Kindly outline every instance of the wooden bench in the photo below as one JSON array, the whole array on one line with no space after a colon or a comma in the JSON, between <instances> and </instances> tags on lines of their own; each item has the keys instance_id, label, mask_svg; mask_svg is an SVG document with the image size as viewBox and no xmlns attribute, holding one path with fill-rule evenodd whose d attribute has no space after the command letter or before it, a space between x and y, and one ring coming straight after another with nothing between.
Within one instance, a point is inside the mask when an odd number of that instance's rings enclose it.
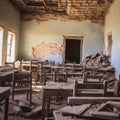
<instances>
[{"instance_id":1,"label":"wooden bench","mask_svg":"<svg viewBox=\"0 0 120 120\"><path fill-rule=\"evenodd\" d=\"M94 83L80 83L76 80L74 81L73 96L107 96L107 86L110 81L105 80L107 81L103 81L103 83L96 83L98 84Z\"/></svg>"}]
</instances>

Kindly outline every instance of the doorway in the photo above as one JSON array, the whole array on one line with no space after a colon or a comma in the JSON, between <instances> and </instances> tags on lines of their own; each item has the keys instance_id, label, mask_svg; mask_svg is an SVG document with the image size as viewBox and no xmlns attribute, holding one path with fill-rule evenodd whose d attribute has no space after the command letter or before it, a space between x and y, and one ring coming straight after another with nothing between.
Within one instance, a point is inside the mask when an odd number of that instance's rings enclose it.
<instances>
[{"instance_id":1,"label":"doorway","mask_svg":"<svg viewBox=\"0 0 120 120\"><path fill-rule=\"evenodd\" d=\"M65 48L64 55L64 63L80 63L82 60L82 51L83 41L83 37L81 36L64 36L64 50Z\"/></svg>"}]
</instances>

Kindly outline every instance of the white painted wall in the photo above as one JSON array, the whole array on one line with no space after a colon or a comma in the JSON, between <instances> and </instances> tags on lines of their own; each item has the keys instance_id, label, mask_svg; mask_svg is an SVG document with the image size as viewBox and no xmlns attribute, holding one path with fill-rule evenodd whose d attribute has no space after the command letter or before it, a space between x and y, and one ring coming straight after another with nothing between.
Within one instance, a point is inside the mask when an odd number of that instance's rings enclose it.
<instances>
[{"instance_id":1,"label":"white painted wall","mask_svg":"<svg viewBox=\"0 0 120 120\"><path fill-rule=\"evenodd\" d=\"M3 58L2 62L4 63L4 62L6 58L6 51L7 39L7 35L9 30L13 32L15 32L16 36L16 42L15 55L17 59L18 51L19 38L20 22L20 12L13 7L7 0L0 0L0 25L4 27L3 38Z\"/></svg>"},{"instance_id":2,"label":"white painted wall","mask_svg":"<svg viewBox=\"0 0 120 120\"><path fill-rule=\"evenodd\" d=\"M107 33L112 32L112 38L113 42L112 47L111 62L111 64L115 67L116 71L116 76L117 78L120 73L120 53L119 55L120 47L120 0L115 0L113 5L111 7L109 12L106 17L105 22L105 33L104 31L105 35L104 33L105 43L105 48L107 48L107 43L108 45L107 40Z\"/></svg>"},{"instance_id":3,"label":"white painted wall","mask_svg":"<svg viewBox=\"0 0 120 120\"><path fill-rule=\"evenodd\" d=\"M98 24L92 23L90 22L92 21L86 20L81 22L77 21L69 21L65 22L58 20L52 20L41 22L39 23L34 20L31 21L22 21L20 39L20 52L19 57L22 58L30 59L33 58L32 53L32 46L37 46L37 44L39 44L44 41L48 43L51 42L55 42L59 45L62 45L63 43L63 35L75 35L84 36L83 47L83 60L85 56L91 54L101 53L102 49L103 49L104 31L104 26Z\"/></svg>"}]
</instances>

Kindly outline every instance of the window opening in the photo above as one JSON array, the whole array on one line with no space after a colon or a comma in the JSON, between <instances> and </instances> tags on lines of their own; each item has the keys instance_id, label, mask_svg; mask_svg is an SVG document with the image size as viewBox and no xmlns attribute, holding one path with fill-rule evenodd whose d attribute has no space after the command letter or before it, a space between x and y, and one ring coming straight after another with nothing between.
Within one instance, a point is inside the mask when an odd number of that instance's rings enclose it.
<instances>
[{"instance_id":1,"label":"window opening","mask_svg":"<svg viewBox=\"0 0 120 120\"><path fill-rule=\"evenodd\" d=\"M2 52L3 46L2 48L3 44L3 27L0 26L0 65L2 65Z\"/></svg>"},{"instance_id":2,"label":"window opening","mask_svg":"<svg viewBox=\"0 0 120 120\"><path fill-rule=\"evenodd\" d=\"M7 53L6 62L13 62L15 57L15 33L9 31L8 33L7 46Z\"/></svg>"}]
</instances>

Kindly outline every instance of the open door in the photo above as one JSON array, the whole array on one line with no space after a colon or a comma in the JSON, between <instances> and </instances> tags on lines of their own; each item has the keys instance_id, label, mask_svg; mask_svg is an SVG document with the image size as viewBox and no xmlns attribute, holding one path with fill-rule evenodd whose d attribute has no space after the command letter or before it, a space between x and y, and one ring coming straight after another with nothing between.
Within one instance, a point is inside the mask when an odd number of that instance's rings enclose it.
<instances>
[{"instance_id":1,"label":"open door","mask_svg":"<svg viewBox=\"0 0 120 120\"><path fill-rule=\"evenodd\" d=\"M67 62L72 63L80 63L82 59L82 51L83 41L83 37L81 36L64 36L64 50L65 48L64 55L64 63L69 63Z\"/></svg>"}]
</instances>

